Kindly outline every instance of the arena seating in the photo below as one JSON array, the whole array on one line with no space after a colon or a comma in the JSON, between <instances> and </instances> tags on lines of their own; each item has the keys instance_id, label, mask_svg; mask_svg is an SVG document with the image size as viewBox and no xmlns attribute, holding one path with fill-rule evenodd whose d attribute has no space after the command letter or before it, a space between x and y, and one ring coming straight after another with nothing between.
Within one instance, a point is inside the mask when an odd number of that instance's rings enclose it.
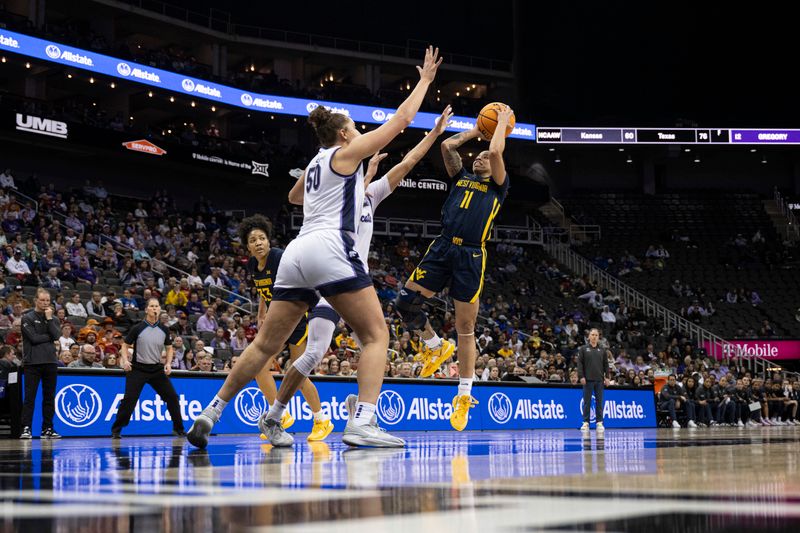
<instances>
[{"instance_id":1,"label":"arena seating","mask_svg":"<svg viewBox=\"0 0 800 533\"><path fill-rule=\"evenodd\" d=\"M602 264L613 273L618 273L624 266L621 259L627 252L639 261L641 269L622 274L626 282L676 311L684 311L696 300L706 308L710 301L717 313L702 320L711 329L727 337L752 337L767 319L777 335L800 336L800 325L794 318L800 302L800 280L796 247L781 242L758 196L749 192L709 192L687 192L653 195L629 193L584 193L565 198L563 203L569 215L581 222L602 225L602 240L578 249L581 254ZM663 245L670 257L662 262L646 258L648 247ZM746 292L747 303L727 304L726 295L730 289ZM678 296L670 287L676 282L693 289ZM765 304L751 305L750 291L756 291Z\"/></svg>"}]
</instances>

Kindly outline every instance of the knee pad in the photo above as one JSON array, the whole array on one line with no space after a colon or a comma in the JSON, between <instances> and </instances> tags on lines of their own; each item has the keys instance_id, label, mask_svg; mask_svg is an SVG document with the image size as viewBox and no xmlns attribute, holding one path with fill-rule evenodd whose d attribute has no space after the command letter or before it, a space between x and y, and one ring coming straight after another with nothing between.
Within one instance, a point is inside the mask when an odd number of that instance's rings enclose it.
<instances>
[{"instance_id":1,"label":"knee pad","mask_svg":"<svg viewBox=\"0 0 800 533\"><path fill-rule=\"evenodd\" d=\"M426 299L421 293L403 287L400 291L395 301L396 309L401 316L408 327L413 330L423 330L429 318L422 309L422 305L425 303Z\"/></svg>"}]
</instances>

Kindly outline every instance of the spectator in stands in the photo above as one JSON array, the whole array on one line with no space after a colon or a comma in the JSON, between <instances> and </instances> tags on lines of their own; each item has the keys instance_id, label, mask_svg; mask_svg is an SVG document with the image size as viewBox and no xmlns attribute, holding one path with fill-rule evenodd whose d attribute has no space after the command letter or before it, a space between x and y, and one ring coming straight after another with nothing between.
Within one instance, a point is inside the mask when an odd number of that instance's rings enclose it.
<instances>
[{"instance_id":1,"label":"spectator in stands","mask_svg":"<svg viewBox=\"0 0 800 533\"><path fill-rule=\"evenodd\" d=\"M6 261L5 266L8 275L16 277L21 281L24 282L31 276L31 271L29 265L22 259L22 250L19 248L15 248L13 252L13 256Z\"/></svg>"},{"instance_id":2,"label":"spectator in stands","mask_svg":"<svg viewBox=\"0 0 800 533\"><path fill-rule=\"evenodd\" d=\"M738 301L738 295L735 289L731 288L726 294L725 301L729 304L736 304Z\"/></svg>"},{"instance_id":3,"label":"spectator in stands","mask_svg":"<svg viewBox=\"0 0 800 533\"><path fill-rule=\"evenodd\" d=\"M197 366L191 369L195 371L210 372L215 372L212 356L207 354L197 359Z\"/></svg>"},{"instance_id":4,"label":"spectator in stands","mask_svg":"<svg viewBox=\"0 0 800 533\"><path fill-rule=\"evenodd\" d=\"M118 359L116 354L112 354L107 356L103 361L102 366L107 369L120 369Z\"/></svg>"},{"instance_id":5,"label":"spectator in stands","mask_svg":"<svg viewBox=\"0 0 800 533\"><path fill-rule=\"evenodd\" d=\"M187 352L183 337L179 335L176 335L173 340L173 353L172 368L176 370L189 370L186 365L186 352Z\"/></svg>"},{"instance_id":6,"label":"spectator in stands","mask_svg":"<svg viewBox=\"0 0 800 533\"><path fill-rule=\"evenodd\" d=\"M93 368L104 368L101 364L96 362L96 358L97 354L95 348L92 344L85 344L80 347L79 352L79 359L67 365L71 368L78 368L82 369Z\"/></svg>"},{"instance_id":7,"label":"spectator in stands","mask_svg":"<svg viewBox=\"0 0 800 533\"><path fill-rule=\"evenodd\" d=\"M70 346L76 342L73 336L73 327L71 323L66 323L61 326L61 336L58 341L60 348L60 352L69 350Z\"/></svg>"},{"instance_id":8,"label":"spectator in stands","mask_svg":"<svg viewBox=\"0 0 800 533\"><path fill-rule=\"evenodd\" d=\"M96 274L90 265L88 259L84 258L80 260L78 268L74 272L75 277L79 280L85 281L93 286L95 283L97 278Z\"/></svg>"},{"instance_id":9,"label":"spectator in stands","mask_svg":"<svg viewBox=\"0 0 800 533\"><path fill-rule=\"evenodd\" d=\"M206 311L205 307L199 298L197 291L192 291L190 294L189 300L186 305L186 312L190 315L203 315Z\"/></svg>"},{"instance_id":10,"label":"spectator in stands","mask_svg":"<svg viewBox=\"0 0 800 533\"><path fill-rule=\"evenodd\" d=\"M750 297L749 299L752 306L755 307L759 306L763 301L757 291L751 289L750 293Z\"/></svg>"},{"instance_id":11,"label":"spectator in stands","mask_svg":"<svg viewBox=\"0 0 800 533\"><path fill-rule=\"evenodd\" d=\"M211 341L210 345L215 351L219 349L228 350L230 349L230 343L226 337L226 332L224 328L218 327L215 331L215 337Z\"/></svg>"},{"instance_id":12,"label":"spectator in stands","mask_svg":"<svg viewBox=\"0 0 800 533\"><path fill-rule=\"evenodd\" d=\"M203 282L205 286L211 286L221 288L225 288L225 283L220 275L220 271L218 267L211 267L211 273L207 276Z\"/></svg>"},{"instance_id":13,"label":"spectator in stands","mask_svg":"<svg viewBox=\"0 0 800 533\"><path fill-rule=\"evenodd\" d=\"M211 306L209 306L204 313L198 320L195 327L198 332L215 332L219 326L214 308Z\"/></svg>"},{"instance_id":14,"label":"spectator in stands","mask_svg":"<svg viewBox=\"0 0 800 533\"><path fill-rule=\"evenodd\" d=\"M775 335L775 332L767 319L763 320L761 328L758 331L758 336L762 338L771 337Z\"/></svg>"},{"instance_id":15,"label":"spectator in stands","mask_svg":"<svg viewBox=\"0 0 800 533\"><path fill-rule=\"evenodd\" d=\"M231 349L236 352L244 350L249 344L249 342L246 336L245 328L241 326L237 327L235 335L231 338L230 345Z\"/></svg>"},{"instance_id":16,"label":"spectator in stands","mask_svg":"<svg viewBox=\"0 0 800 533\"><path fill-rule=\"evenodd\" d=\"M46 276L42 283L43 288L54 289L60 291L62 287L62 281L58 277L58 272L57 268L48 268Z\"/></svg>"},{"instance_id":17,"label":"spectator in stands","mask_svg":"<svg viewBox=\"0 0 800 533\"><path fill-rule=\"evenodd\" d=\"M133 297L130 289L127 288L123 290L123 295L120 301L124 309L128 309L139 310L140 308L139 304L135 298Z\"/></svg>"},{"instance_id":18,"label":"spectator in stands","mask_svg":"<svg viewBox=\"0 0 800 533\"><path fill-rule=\"evenodd\" d=\"M99 291L93 291L92 296L88 303L86 305L86 310L89 315L99 317L106 317L106 312L101 302L102 296Z\"/></svg>"},{"instance_id":19,"label":"spectator in stands","mask_svg":"<svg viewBox=\"0 0 800 533\"><path fill-rule=\"evenodd\" d=\"M58 364L57 362L58 367L68 367L70 363L72 363L75 359L72 354L70 350L65 350L60 352L59 357Z\"/></svg>"},{"instance_id":20,"label":"spectator in stands","mask_svg":"<svg viewBox=\"0 0 800 533\"><path fill-rule=\"evenodd\" d=\"M5 189L17 189L14 178L13 174L10 168L6 168L0 175L0 188Z\"/></svg>"},{"instance_id":21,"label":"spectator in stands","mask_svg":"<svg viewBox=\"0 0 800 533\"><path fill-rule=\"evenodd\" d=\"M187 295L182 291L178 282L175 278L171 278L169 283L170 289L165 298L165 305L172 305L178 308L185 308L188 302Z\"/></svg>"},{"instance_id":22,"label":"spectator in stands","mask_svg":"<svg viewBox=\"0 0 800 533\"><path fill-rule=\"evenodd\" d=\"M66 305L66 311L68 316L73 316L85 318L88 317L88 313L86 309L81 301L79 292L72 293L71 300Z\"/></svg>"}]
</instances>

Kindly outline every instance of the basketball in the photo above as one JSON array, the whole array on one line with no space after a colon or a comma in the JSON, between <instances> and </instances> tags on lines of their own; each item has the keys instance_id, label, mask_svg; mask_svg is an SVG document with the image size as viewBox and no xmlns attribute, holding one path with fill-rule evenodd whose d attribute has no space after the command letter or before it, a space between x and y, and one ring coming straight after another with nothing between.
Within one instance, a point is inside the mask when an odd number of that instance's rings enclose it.
<instances>
[{"instance_id":1,"label":"basketball","mask_svg":"<svg viewBox=\"0 0 800 533\"><path fill-rule=\"evenodd\" d=\"M487 140L491 139L495 131L497 124L498 111L504 104L497 102L493 102L483 107L478 116L477 121L478 128L483 138ZM512 113L507 126L505 136L508 137L513 130L515 123L515 115Z\"/></svg>"}]
</instances>

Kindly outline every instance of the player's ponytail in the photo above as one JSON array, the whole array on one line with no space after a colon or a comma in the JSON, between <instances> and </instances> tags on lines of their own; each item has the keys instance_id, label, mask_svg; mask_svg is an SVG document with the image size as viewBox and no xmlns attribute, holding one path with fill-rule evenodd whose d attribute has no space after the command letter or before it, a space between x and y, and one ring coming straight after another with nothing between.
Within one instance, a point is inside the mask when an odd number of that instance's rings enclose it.
<instances>
[{"instance_id":1,"label":"player's ponytail","mask_svg":"<svg viewBox=\"0 0 800 533\"><path fill-rule=\"evenodd\" d=\"M337 143L339 130L346 128L348 119L345 115L338 113L333 113L328 109L323 106L317 106L309 115L308 122L313 128L322 146L326 148L333 146Z\"/></svg>"}]
</instances>

